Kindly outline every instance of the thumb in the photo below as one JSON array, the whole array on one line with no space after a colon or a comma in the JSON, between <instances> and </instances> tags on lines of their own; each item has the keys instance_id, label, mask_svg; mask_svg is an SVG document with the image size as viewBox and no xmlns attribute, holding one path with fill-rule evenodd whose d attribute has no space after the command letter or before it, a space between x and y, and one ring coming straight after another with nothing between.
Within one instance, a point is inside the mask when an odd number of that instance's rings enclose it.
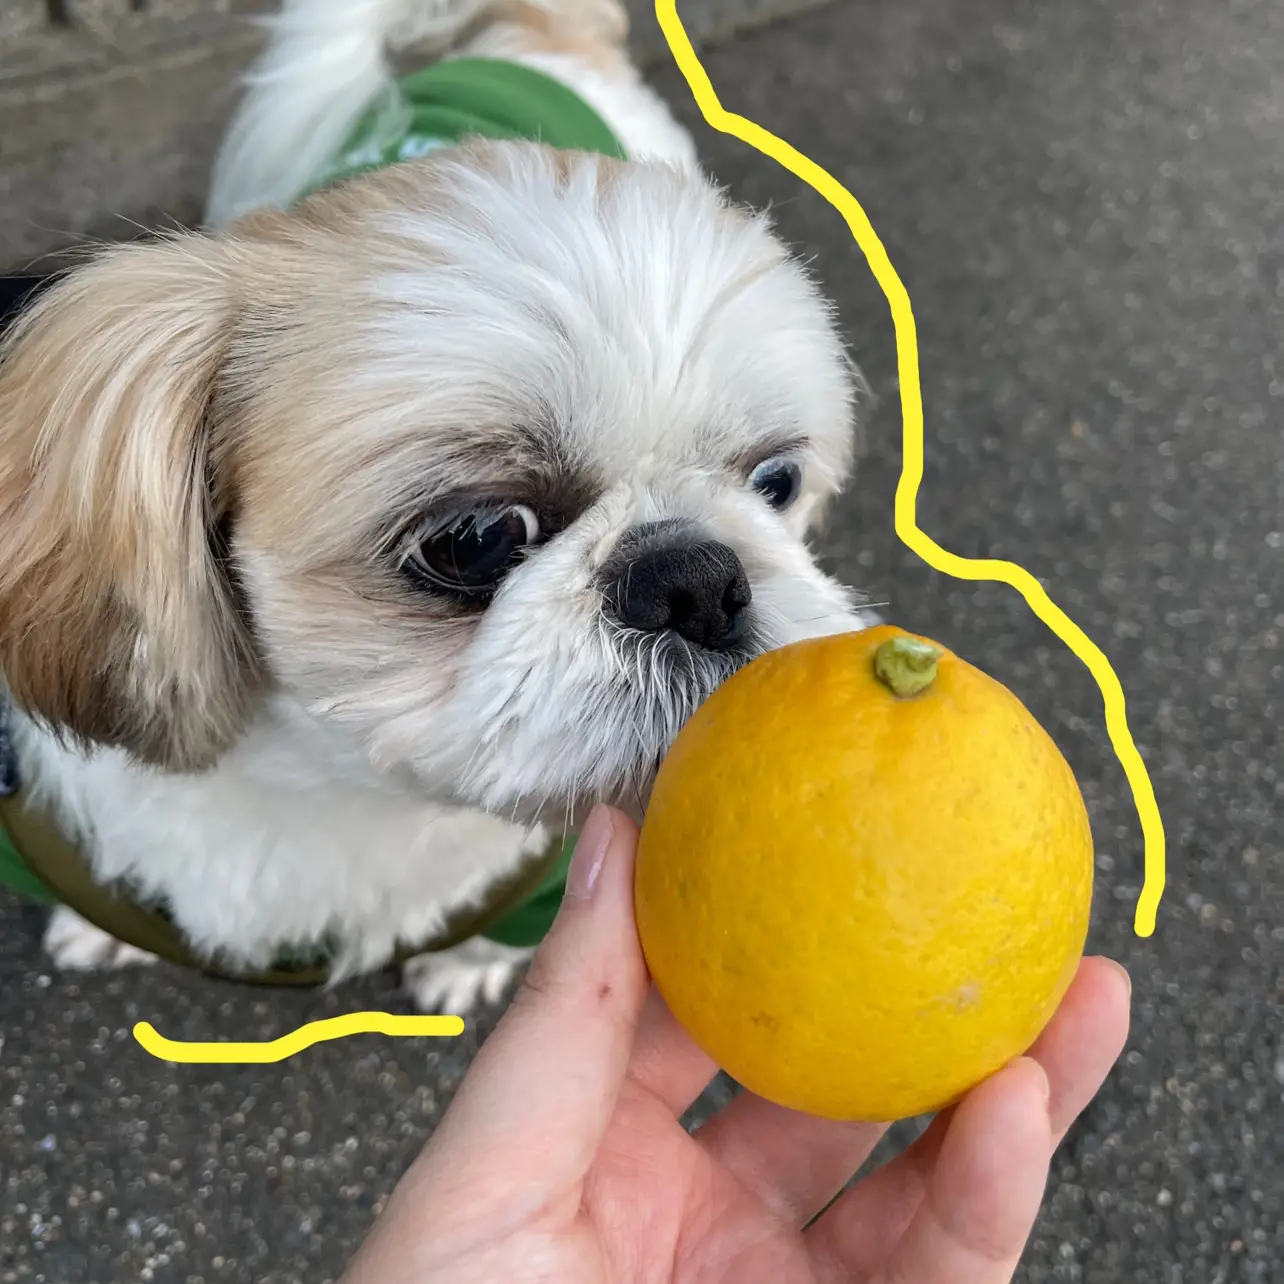
<instances>
[{"instance_id":1,"label":"thumb","mask_svg":"<svg viewBox=\"0 0 1284 1284\"><path fill-rule=\"evenodd\" d=\"M638 829L623 813L598 805L590 815L576 844L561 908L510 1008L480 1051L423 1157L438 1152L458 1181L473 1160L490 1170L487 1180L491 1190L503 1185L514 1154L535 1155L543 1198L581 1180L591 1163L610 1120L629 1064L636 1027L650 986L635 928L632 881ZM518 1200L540 1197L526 1172Z\"/></svg>"}]
</instances>

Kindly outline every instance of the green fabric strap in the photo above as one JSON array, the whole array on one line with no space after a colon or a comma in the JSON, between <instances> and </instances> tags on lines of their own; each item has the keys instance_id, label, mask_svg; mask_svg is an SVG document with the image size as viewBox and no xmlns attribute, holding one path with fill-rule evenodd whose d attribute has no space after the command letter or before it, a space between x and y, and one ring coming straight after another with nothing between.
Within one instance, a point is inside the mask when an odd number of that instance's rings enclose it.
<instances>
[{"instance_id":1,"label":"green fabric strap","mask_svg":"<svg viewBox=\"0 0 1284 1284\"><path fill-rule=\"evenodd\" d=\"M163 908L138 905L119 889L98 885L86 860L41 813L24 807L21 798L0 798L0 885L41 903L65 903L113 935L174 962L206 973L261 984L291 985L323 983L337 942L283 949L268 970L258 973L225 972L214 963L194 957ZM456 916L435 938L401 947L394 961L399 962L422 952L446 948L474 934L514 947L534 947L544 938L560 906L575 839L567 836L553 850L532 860L496 885L488 904Z\"/></svg>"},{"instance_id":2,"label":"green fabric strap","mask_svg":"<svg viewBox=\"0 0 1284 1284\"><path fill-rule=\"evenodd\" d=\"M314 191L357 174L419 157L437 149L458 144L470 137L539 141L554 148L595 152L622 159L627 155L610 128L594 110L570 89L543 73L517 63L477 58L444 60L400 79L387 101L365 115L335 159L310 187Z\"/></svg>"},{"instance_id":3,"label":"green fabric strap","mask_svg":"<svg viewBox=\"0 0 1284 1284\"><path fill-rule=\"evenodd\" d=\"M22 897L46 904L57 904L57 898L50 890L26 865L4 828L0 824L0 887L9 887Z\"/></svg>"},{"instance_id":4,"label":"green fabric strap","mask_svg":"<svg viewBox=\"0 0 1284 1284\"><path fill-rule=\"evenodd\" d=\"M501 944L516 947L534 947L540 943L551 927L564 895L567 875L576 840L568 837L563 844L561 852L543 881L531 896L481 933L485 937Z\"/></svg>"}]
</instances>

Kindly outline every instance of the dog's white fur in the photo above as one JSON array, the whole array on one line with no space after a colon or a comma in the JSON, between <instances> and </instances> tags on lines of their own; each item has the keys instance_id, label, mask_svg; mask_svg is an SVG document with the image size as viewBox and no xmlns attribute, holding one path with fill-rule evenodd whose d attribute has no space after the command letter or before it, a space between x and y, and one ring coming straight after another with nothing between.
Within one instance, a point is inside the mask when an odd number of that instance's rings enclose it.
<instances>
[{"instance_id":1,"label":"dog's white fur","mask_svg":"<svg viewBox=\"0 0 1284 1284\"><path fill-rule=\"evenodd\" d=\"M736 211L696 171L690 141L628 63L614 0L476 1L463 16L482 21L454 51L518 58L560 77L601 112L629 150L660 161L624 164L521 144L473 145L354 180L282 212L261 211L213 235L110 250L51 291L14 330L0 368L0 669L21 706L15 737L27 783L89 854L98 873L164 899L195 946L239 965L265 965L279 946L337 933L344 943L335 978L383 965L399 944L420 940L600 798L640 809L657 762L687 714L745 655L732 658L619 627L605 610L601 576L623 535L644 521L678 521L735 549L753 588L751 651L867 623L851 595L816 568L804 538L850 468L855 377L820 295L761 220ZM386 45L408 20L437 37L461 29L460 12L385 0L289 0L219 161L209 220L290 202L388 79ZM566 496L565 526L511 573L485 612L462 611L407 586L393 561L397 541L425 508L462 491L520 497L541 487ZM420 1006L458 1009L495 994L526 954L475 941L406 969ZM65 909L56 914L46 944L67 967L135 961ZM802 498L779 514L745 480L754 461L781 449L803 465Z\"/></svg>"}]
</instances>

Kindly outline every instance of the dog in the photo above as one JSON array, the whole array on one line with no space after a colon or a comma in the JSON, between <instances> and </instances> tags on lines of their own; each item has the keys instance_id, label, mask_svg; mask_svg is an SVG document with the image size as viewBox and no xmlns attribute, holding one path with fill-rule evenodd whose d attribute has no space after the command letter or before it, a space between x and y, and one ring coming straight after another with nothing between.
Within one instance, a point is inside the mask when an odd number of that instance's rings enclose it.
<instances>
[{"instance_id":1,"label":"dog","mask_svg":"<svg viewBox=\"0 0 1284 1284\"><path fill-rule=\"evenodd\" d=\"M276 21L215 164L205 230L105 249L42 292L13 324L0 355L0 673L12 707L12 739L31 798L85 854L97 877L165 910L195 951L243 968L265 967L283 945L333 940L332 981L378 968L487 894L602 799L642 816L656 767L686 718L717 685L765 649L874 622L861 597L820 570L807 541L852 470L863 385L824 296L763 217L738 208L700 172L692 140L628 61L625 14L613 0L288 0ZM390 59L427 41L452 75L509 64L585 107L623 155L467 130L439 146L387 129L408 117ZM479 937L407 961L403 978L420 1010L460 1012L500 997L530 950ZM149 959L61 905L51 917L44 945L62 968L110 968Z\"/></svg>"}]
</instances>

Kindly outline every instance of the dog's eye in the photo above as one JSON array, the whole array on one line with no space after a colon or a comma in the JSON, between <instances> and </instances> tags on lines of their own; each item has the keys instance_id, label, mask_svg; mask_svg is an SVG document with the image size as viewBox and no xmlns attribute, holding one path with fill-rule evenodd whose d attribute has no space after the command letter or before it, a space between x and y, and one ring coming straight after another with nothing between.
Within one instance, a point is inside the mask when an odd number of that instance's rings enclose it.
<instances>
[{"instance_id":1,"label":"dog's eye","mask_svg":"<svg viewBox=\"0 0 1284 1284\"><path fill-rule=\"evenodd\" d=\"M470 596L490 594L520 559L525 549L537 542L540 534L539 522L534 512L524 505L515 504L501 508L483 509L454 517L449 524L434 525L416 539L405 557L403 567L412 577L432 587Z\"/></svg>"},{"instance_id":2,"label":"dog's eye","mask_svg":"<svg viewBox=\"0 0 1284 1284\"><path fill-rule=\"evenodd\" d=\"M783 510L789 507L797 497L801 488L802 475L800 466L791 459L775 458L765 461L757 466L750 475L750 483L776 510Z\"/></svg>"}]
</instances>

